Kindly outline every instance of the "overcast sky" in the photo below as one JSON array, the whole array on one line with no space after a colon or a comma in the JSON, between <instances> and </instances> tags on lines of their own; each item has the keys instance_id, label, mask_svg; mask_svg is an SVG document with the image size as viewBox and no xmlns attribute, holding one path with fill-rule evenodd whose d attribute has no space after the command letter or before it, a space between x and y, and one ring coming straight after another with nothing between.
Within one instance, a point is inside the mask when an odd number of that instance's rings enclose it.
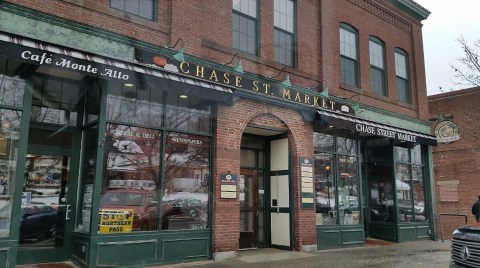
<instances>
[{"instance_id":1,"label":"overcast sky","mask_svg":"<svg viewBox=\"0 0 480 268\"><path fill-rule=\"evenodd\" d=\"M423 32L427 87L427 91L428 95L442 93L440 86L444 92L463 88L460 86L456 86L452 81L454 72L450 65L459 65L457 59L464 55L459 43L455 40L462 35L472 46L474 41L480 38L480 0L413 0L431 12L430 16L423 22Z\"/></svg>"}]
</instances>

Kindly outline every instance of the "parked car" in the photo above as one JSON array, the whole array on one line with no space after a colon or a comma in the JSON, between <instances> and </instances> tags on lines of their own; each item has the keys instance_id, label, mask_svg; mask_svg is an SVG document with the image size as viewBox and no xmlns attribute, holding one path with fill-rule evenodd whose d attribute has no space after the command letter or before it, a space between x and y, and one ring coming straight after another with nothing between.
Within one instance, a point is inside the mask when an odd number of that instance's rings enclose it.
<instances>
[{"instance_id":1,"label":"parked car","mask_svg":"<svg viewBox=\"0 0 480 268\"><path fill-rule=\"evenodd\" d=\"M460 227L453 232L453 237L451 241L451 258L449 266L450 268L471 267L479 267L480 261L480 222L476 222L476 223Z\"/></svg>"},{"instance_id":2,"label":"parked car","mask_svg":"<svg viewBox=\"0 0 480 268\"><path fill-rule=\"evenodd\" d=\"M20 234L22 240L26 239L35 238L49 238L55 236L56 232L58 215L58 210L46 204L39 202L32 201L28 206L21 208L20 219Z\"/></svg>"},{"instance_id":3,"label":"parked car","mask_svg":"<svg viewBox=\"0 0 480 268\"><path fill-rule=\"evenodd\" d=\"M155 230L157 229L158 207L158 198L157 191L153 190L135 189L114 189L106 192L100 199L100 210L106 210L110 209L113 210L132 209L134 210L133 214L132 231L141 231Z\"/></svg>"},{"instance_id":4,"label":"parked car","mask_svg":"<svg viewBox=\"0 0 480 268\"><path fill-rule=\"evenodd\" d=\"M178 198L171 201L170 202L172 211L171 211L170 215L186 215L190 217L192 219L197 219L199 218L202 211L205 211L207 204L207 203L202 201L198 199L185 197L186 198Z\"/></svg>"},{"instance_id":5,"label":"parked car","mask_svg":"<svg viewBox=\"0 0 480 268\"><path fill-rule=\"evenodd\" d=\"M353 211L358 211L359 209L359 204L357 199L350 199L339 203L339 211L342 212L343 210L344 214L352 214Z\"/></svg>"}]
</instances>

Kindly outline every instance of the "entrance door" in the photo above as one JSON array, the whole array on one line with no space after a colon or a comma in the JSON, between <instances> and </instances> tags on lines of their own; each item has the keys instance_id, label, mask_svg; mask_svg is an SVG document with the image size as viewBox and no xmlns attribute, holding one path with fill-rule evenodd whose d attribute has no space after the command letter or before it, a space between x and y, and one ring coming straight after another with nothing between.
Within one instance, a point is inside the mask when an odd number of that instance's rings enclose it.
<instances>
[{"instance_id":1,"label":"entrance door","mask_svg":"<svg viewBox=\"0 0 480 268\"><path fill-rule=\"evenodd\" d=\"M291 219L290 215L291 211L290 206L290 189L289 152L289 147L287 137L282 139L274 140L270 141L270 208L271 236L271 245L282 248L291 248Z\"/></svg>"},{"instance_id":2,"label":"entrance door","mask_svg":"<svg viewBox=\"0 0 480 268\"><path fill-rule=\"evenodd\" d=\"M37 151L30 150L27 156L25 170L25 178L23 188L20 221L19 244L19 250L17 260L18 264L64 261L68 259L67 249L71 243L71 232L73 223L70 219L73 215L72 210L73 206L71 201L74 200L75 193L70 193L68 185L71 180L70 170L71 158L68 154L57 153L51 150L42 153Z\"/></svg>"},{"instance_id":3,"label":"entrance door","mask_svg":"<svg viewBox=\"0 0 480 268\"><path fill-rule=\"evenodd\" d=\"M264 186L262 172L259 175L259 171L248 169L241 169L239 182L240 186L240 237L239 244L241 249L257 248L258 245L264 245Z\"/></svg>"}]
</instances>

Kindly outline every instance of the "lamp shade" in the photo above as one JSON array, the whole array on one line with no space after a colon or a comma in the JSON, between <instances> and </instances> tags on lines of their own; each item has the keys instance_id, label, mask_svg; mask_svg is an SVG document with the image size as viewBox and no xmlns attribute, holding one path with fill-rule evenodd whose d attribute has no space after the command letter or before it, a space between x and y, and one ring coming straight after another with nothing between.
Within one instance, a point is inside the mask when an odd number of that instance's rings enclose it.
<instances>
[{"instance_id":1,"label":"lamp shade","mask_svg":"<svg viewBox=\"0 0 480 268\"><path fill-rule=\"evenodd\" d=\"M241 60L238 60L236 65L233 69L235 72L242 73L244 72L243 69L242 65Z\"/></svg>"},{"instance_id":2,"label":"lamp shade","mask_svg":"<svg viewBox=\"0 0 480 268\"><path fill-rule=\"evenodd\" d=\"M184 49L182 48L181 47L177 53L173 55L173 58L177 60L178 61L183 62L185 61L184 54Z\"/></svg>"},{"instance_id":3,"label":"lamp shade","mask_svg":"<svg viewBox=\"0 0 480 268\"><path fill-rule=\"evenodd\" d=\"M290 81L288 73L285 77L285 80L281 83L286 86L291 86L291 82Z\"/></svg>"}]
</instances>

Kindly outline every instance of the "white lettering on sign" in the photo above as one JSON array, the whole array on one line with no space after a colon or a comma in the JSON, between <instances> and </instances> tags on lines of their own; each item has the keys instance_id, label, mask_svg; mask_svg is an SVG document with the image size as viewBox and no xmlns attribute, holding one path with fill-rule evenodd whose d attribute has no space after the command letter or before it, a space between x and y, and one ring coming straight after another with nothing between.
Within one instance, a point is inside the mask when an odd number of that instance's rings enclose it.
<instances>
[{"instance_id":1,"label":"white lettering on sign","mask_svg":"<svg viewBox=\"0 0 480 268\"><path fill-rule=\"evenodd\" d=\"M377 131L377 135L386 137L391 138L395 138L396 132L383 129L378 128Z\"/></svg>"},{"instance_id":2,"label":"white lettering on sign","mask_svg":"<svg viewBox=\"0 0 480 268\"><path fill-rule=\"evenodd\" d=\"M90 73L97 73L97 68L92 67L89 63L89 65L81 65L76 63L72 63L70 62L72 61L61 58L63 59L61 59L55 63L58 66L69 69L82 71Z\"/></svg>"},{"instance_id":3,"label":"white lettering on sign","mask_svg":"<svg viewBox=\"0 0 480 268\"><path fill-rule=\"evenodd\" d=\"M186 143L190 144L194 144L201 145L202 143L202 141L200 140L195 140L183 138L179 138L173 137L171 140L175 142Z\"/></svg>"},{"instance_id":4,"label":"white lettering on sign","mask_svg":"<svg viewBox=\"0 0 480 268\"><path fill-rule=\"evenodd\" d=\"M41 65L46 64L50 64L52 63L52 59L51 57L47 57L47 53L44 53L41 55L32 54L30 51L24 51L23 53L22 51L21 57L24 59L35 61L39 63Z\"/></svg>"},{"instance_id":5,"label":"white lettering on sign","mask_svg":"<svg viewBox=\"0 0 480 268\"><path fill-rule=\"evenodd\" d=\"M355 129L359 132L367 133L369 134L381 136L389 138L402 140L415 143L417 137L414 135L406 134L397 132L392 130L388 130L371 126L360 124L356 124Z\"/></svg>"},{"instance_id":6,"label":"white lettering on sign","mask_svg":"<svg viewBox=\"0 0 480 268\"><path fill-rule=\"evenodd\" d=\"M99 75L126 81L130 78L129 75L125 74L120 71L107 68L105 68L99 72L98 68L95 67L90 64L79 64L74 61L70 59L65 58L61 58L54 62L53 61L53 54L41 53L43 54L35 54L28 50L24 50L21 54L22 59L28 60L36 62L40 65L54 65L63 68L77 71L81 71L93 74L101 74Z\"/></svg>"},{"instance_id":7,"label":"white lettering on sign","mask_svg":"<svg viewBox=\"0 0 480 268\"><path fill-rule=\"evenodd\" d=\"M375 134L375 127L371 126L361 125L363 124L358 124L356 125L356 129L358 132L362 132L371 134Z\"/></svg>"}]
</instances>

